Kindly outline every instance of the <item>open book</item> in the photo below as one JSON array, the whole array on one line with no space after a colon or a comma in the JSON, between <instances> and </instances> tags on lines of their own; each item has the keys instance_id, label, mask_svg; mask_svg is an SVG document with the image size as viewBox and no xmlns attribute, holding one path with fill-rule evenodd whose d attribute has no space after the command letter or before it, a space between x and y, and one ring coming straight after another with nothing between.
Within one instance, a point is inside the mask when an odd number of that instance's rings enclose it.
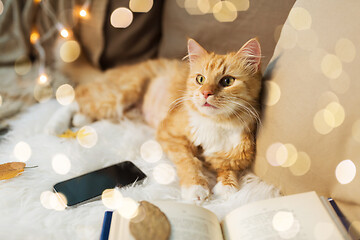
<instances>
[{"instance_id":1,"label":"open book","mask_svg":"<svg viewBox=\"0 0 360 240\"><path fill-rule=\"evenodd\" d=\"M240 207L227 214L221 223L214 213L200 206L188 204L165 201L156 201L152 202L164 212L169 220L171 225L171 240L185 240L189 239L206 240L243 240L266 239L330 239L334 240L341 239L350 239L345 229L337 217L335 212L328 203L326 199L319 198L315 192L307 192L293 195L264 200L248 204ZM113 214L109 235L109 240L122 239L133 239L129 230L129 220L122 218L116 210Z\"/></svg>"}]
</instances>

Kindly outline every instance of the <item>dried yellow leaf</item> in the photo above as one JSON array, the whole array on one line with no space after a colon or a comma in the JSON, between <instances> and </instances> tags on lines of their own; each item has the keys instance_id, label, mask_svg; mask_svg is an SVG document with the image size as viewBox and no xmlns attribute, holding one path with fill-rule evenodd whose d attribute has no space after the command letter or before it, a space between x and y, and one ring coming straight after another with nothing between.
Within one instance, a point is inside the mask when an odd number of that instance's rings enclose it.
<instances>
[{"instance_id":1,"label":"dried yellow leaf","mask_svg":"<svg viewBox=\"0 0 360 240\"><path fill-rule=\"evenodd\" d=\"M78 131L77 132L77 137L80 138L84 138L92 134L90 131L90 133L85 131L87 130L83 128Z\"/></svg>"},{"instance_id":2,"label":"dried yellow leaf","mask_svg":"<svg viewBox=\"0 0 360 240\"><path fill-rule=\"evenodd\" d=\"M58 136L62 138L71 138L75 139L78 133L78 131L74 132L70 129L68 129L68 130L63 133L64 134L58 135Z\"/></svg>"},{"instance_id":3,"label":"dried yellow leaf","mask_svg":"<svg viewBox=\"0 0 360 240\"><path fill-rule=\"evenodd\" d=\"M10 179L17 176L22 174L24 170L25 164L24 162L11 162L9 163L1 164L0 167L0 180L3 180Z\"/></svg>"}]
</instances>

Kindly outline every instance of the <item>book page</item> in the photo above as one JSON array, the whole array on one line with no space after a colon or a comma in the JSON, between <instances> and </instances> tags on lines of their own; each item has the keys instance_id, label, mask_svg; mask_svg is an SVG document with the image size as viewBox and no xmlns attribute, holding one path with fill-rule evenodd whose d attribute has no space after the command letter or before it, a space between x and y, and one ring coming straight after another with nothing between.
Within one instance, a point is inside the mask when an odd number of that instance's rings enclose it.
<instances>
[{"instance_id":1,"label":"book page","mask_svg":"<svg viewBox=\"0 0 360 240\"><path fill-rule=\"evenodd\" d=\"M222 225L224 239L229 240L241 239L242 240L265 239L295 239L299 240L312 239L327 239L331 240L344 239L332 219L315 192L304 193L265 200L248 204L236 209L228 214L223 220Z\"/></svg>"},{"instance_id":2,"label":"book page","mask_svg":"<svg viewBox=\"0 0 360 240\"><path fill-rule=\"evenodd\" d=\"M152 203L159 207L166 215L170 222L171 226L171 233L170 240L186 240L190 239L195 240L222 240L222 234L219 221L215 214L208 210L204 208L191 204L179 203L167 201L154 201Z\"/></svg>"},{"instance_id":3,"label":"book page","mask_svg":"<svg viewBox=\"0 0 360 240\"><path fill-rule=\"evenodd\" d=\"M109 240L116 240L120 239L123 240L135 240L130 231L129 224L130 226L130 220L126 218L122 217L118 211L114 211L112 216L110 228L109 233Z\"/></svg>"}]
</instances>

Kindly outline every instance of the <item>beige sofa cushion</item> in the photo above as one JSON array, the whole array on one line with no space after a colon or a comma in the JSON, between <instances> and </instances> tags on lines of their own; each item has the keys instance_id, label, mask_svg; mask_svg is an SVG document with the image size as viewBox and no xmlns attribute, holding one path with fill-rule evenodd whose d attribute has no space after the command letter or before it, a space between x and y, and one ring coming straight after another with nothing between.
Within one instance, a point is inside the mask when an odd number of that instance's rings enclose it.
<instances>
[{"instance_id":1,"label":"beige sofa cushion","mask_svg":"<svg viewBox=\"0 0 360 240\"><path fill-rule=\"evenodd\" d=\"M279 187L286 194L290 194L312 190L316 190L318 194L351 204L357 205L353 212L348 208L343 208L354 223L359 224L360 218L359 206L360 202L360 95L360 83L359 79L360 71L360 17L357 10L360 9L360 2L356 0L343 1L331 0L308 1L298 0L293 7L281 33L274 55L265 74L263 108L263 121L258 133L257 142L257 155L253 170L265 180Z\"/></svg>"},{"instance_id":2,"label":"beige sofa cushion","mask_svg":"<svg viewBox=\"0 0 360 240\"><path fill-rule=\"evenodd\" d=\"M264 70L272 55L277 41L276 32L284 22L295 0L285 0L281 1L275 0L251 0L247 11L237 11L237 18L232 22L220 22L214 18L214 15L210 13L202 15L192 15L187 12L186 8L179 6L184 6L185 2L197 2L195 1L173 0L165 0L164 10L162 36L159 52L159 57L176 58L182 58L187 54L186 45L187 37L193 38L201 44L207 49L221 53L238 50L245 42L254 37L258 36L262 47L262 54L264 57L262 60L262 67ZM189 12L199 12L199 10L194 9L190 9ZM242 3L247 1L237 1ZM209 2L218 2L213 0Z\"/></svg>"}]
</instances>

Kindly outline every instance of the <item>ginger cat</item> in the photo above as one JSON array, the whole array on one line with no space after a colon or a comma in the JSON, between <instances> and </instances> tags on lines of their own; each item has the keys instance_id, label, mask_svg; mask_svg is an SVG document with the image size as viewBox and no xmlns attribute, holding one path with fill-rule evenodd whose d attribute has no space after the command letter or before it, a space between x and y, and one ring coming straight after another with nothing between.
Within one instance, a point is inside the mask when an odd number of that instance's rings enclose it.
<instances>
[{"instance_id":1,"label":"ginger cat","mask_svg":"<svg viewBox=\"0 0 360 240\"><path fill-rule=\"evenodd\" d=\"M225 197L238 190L238 172L248 167L254 158L255 150L254 134L259 117L259 94L261 86L261 78L260 65L261 54L260 45L257 39L252 39L245 43L238 52L234 52L223 55L208 52L193 40L189 38L188 43L189 63L167 59L151 60L131 66L122 66L104 72L100 80L77 86L76 91L76 103L69 107L71 114L66 114L63 110L53 116L53 120L47 125L47 130L52 133L59 133L67 129L69 117L74 114L73 121L74 126L84 125L90 121L102 119L120 119L132 108L137 107L141 110L145 120L149 125L157 129L157 138L166 154L175 163L180 181L182 197L189 200L198 201L203 201L210 196L208 180L203 173L203 167L207 167L217 173L217 183L213 189L213 194ZM65 118L62 125L55 122Z\"/></svg>"}]
</instances>

